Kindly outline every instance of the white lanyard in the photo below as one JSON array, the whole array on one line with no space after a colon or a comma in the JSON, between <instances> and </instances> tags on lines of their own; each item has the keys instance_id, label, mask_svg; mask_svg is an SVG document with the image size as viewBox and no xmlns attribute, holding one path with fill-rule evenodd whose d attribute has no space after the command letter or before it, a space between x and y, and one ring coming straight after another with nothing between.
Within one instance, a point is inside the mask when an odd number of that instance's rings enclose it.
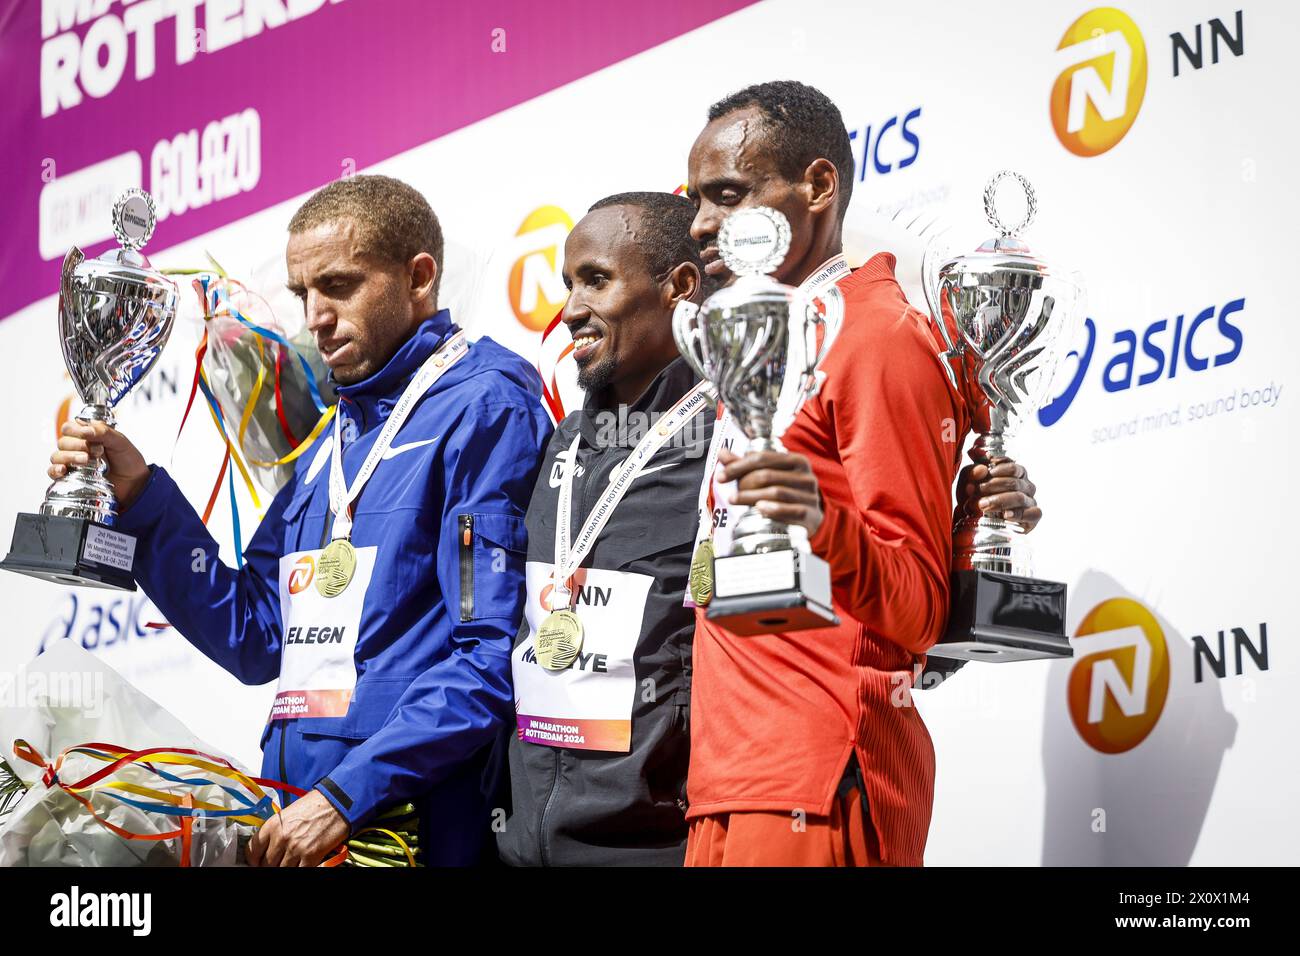
<instances>
[{"instance_id":1,"label":"white lanyard","mask_svg":"<svg viewBox=\"0 0 1300 956\"><path fill-rule=\"evenodd\" d=\"M810 300L815 298L828 286L833 284L850 271L844 255L840 253L828 259L811 275L799 285L799 292Z\"/></svg>"},{"instance_id":2,"label":"white lanyard","mask_svg":"<svg viewBox=\"0 0 1300 956\"><path fill-rule=\"evenodd\" d=\"M341 415L336 414L330 473L330 504L334 517L331 539L349 538L352 529L351 507L416 404L426 391L453 365L468 353L469 345L464 333L460 331L442 348L427 359L403 392L349 488L345 487L341 456L341 446L339 422Z\"/></svg>"},{"instance_id":3,"label":"white lanyard","mask_svg":"<svg viewBox=\"0 0 1300 956\"><path fill-rule=\"evenodd\" d=\"M724 435L730 423L730 411L724 406L723 411L715 424L704 476L699 493L697 505L699 520L696 542L712 539L714 529L711 509L706 508ZM841 253L828 259L798 287L798 295L810 302L850 271L845 256Z\"/></svg>"},{"instance_id":4,"label":"white lanyard","mask_svg":"<svg viewBox=\"0 0 1300 956\"><path fill-rule=\"evenodd\" d=\"M713 530L712 511L708 506L709 495L713 482L713 475L716 468L725 433L731 421L730 413L724 403L722 412L715 422L704 474L697 500L697 513L699 517L699 524L695 539L697 543L711 538Z\"/></svg>"},{"instance_id":5,"label":"white lanyard","mask_svg":"<svg viewBox=\"0 0 1300 956\"><path fill-rule=\"evenodd\" d=\"M653 457L712 397L712 385L701 381L653 428L638 443L620 469L614 474L605 493L596 503L574 542L570 545L570 520L573 476L576 469L578 448L582 437L579 432L570 445L557 506L555 556L552 584L551 610L568 605L570 594L567 583L594 545L601 531L632 484Z\"/></svg>"}]
</instances>

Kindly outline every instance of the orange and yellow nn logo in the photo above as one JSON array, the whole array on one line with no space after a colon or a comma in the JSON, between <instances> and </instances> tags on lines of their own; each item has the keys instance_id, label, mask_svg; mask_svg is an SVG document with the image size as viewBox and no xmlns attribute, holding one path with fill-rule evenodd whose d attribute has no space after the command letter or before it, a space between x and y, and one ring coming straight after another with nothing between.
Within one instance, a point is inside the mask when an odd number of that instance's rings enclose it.
<instances>
[{"instance_id":1,"label":"orange and yellow nn logo","mask_svg":"<svg viewBox=\"0 0 1300 956\"><path fill-rule=\"evenodd\" d=\"M1146 49L1141 33L1133 20L1120 9L1104 7L1091 10L1079 17L1065 32L1058 47L1061 70L1052 88L1050 99L1051 121L1057 137L1068 151L1083 157L1096 156L1113 148L1129 131L1136 119L1144 98L1148 69Z\"/></svg>"},{"instance_id":2,"label":"orange and yellow nn logo","mask_svg":"<svg viewBox=\"0 0 1300 956\"><path fill-rule=\"evenodd\" d=\"M298 559L290 573L287 586L290 594L298 594L305 590L311 583L314 577L315 563L311 555L304 555Z\"/></svg>"},{"instance_id":3,"label":"orange and yellow nn logo","mask_svg":"<svg viewBox=\"0 0 1300 956\"><path fill-rule=\"evenodd\" d=\"M518 257L513 264L508 277L508 296L513 312L520 323L530 330L542 332L562 307L567 297L561 272L563 242L574 225L570 216L560 207L548 205L539 207L527 215L517 231L514 246Z\"/></svg>"},{"instance_id":4,"label":"orange and yellow nn logo","mask_svg":"<svg viewBox=\"0 0 1300 956\"><path fill-rule=\"evenodd\" d=\"M1154 728L1166 702L1170 679L1170 662L1164 634L1155 616L1142 604L1129 598L1114 598L1097 605L1082 619L1073 641L1076 659L1068 681L1068 709L1077 731L1086 743L1102 753L1114 754L1131 750L1144 740Z\"/></svg>"}]
</instances>

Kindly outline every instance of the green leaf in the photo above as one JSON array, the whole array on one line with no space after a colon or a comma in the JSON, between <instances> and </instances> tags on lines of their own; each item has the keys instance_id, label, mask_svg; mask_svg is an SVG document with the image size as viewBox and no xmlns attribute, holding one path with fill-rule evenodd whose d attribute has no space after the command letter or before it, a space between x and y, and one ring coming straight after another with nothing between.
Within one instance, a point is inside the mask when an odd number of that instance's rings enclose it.
<instances>
[{"instance_id":1,"label":"green leaf","mask_svg":"<svg viewBox=\"0 0 1300 956\"><path fill-rule=\"evenodd\" d=\"M0 759L0 817L10 813L27 792L27 787L5 760Z\"/></svg>"}]
</instances>

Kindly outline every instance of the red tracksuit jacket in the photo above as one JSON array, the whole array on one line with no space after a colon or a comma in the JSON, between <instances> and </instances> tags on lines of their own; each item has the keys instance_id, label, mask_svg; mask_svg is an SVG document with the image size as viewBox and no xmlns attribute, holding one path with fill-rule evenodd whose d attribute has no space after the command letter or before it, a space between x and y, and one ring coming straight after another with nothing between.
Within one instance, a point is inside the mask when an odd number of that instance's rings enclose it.
<instances>
[{"instance_id":1,"label":"red tracksuit jacket","mask_svg":"<svg viewBox=\"0 0 1300 956\"><path fill-rule=\"evenodd\" d=\"M929 318L909 305L894 276L895 256L881 253L837 283L847 305L843 328L822 366L826 379L782 439L789 450L808 456L823 492L825 518L810 546L830 563L838 628L740 638L696 615L688 817L747 810L802 810L815 815L827 815L851 751L856 748L884 863L921 865L932 808L935 766L932 740L910 696L915 667L941 635L948 614L951 547L951 492L969 422L965 402L950 385L937 356L941 341ZM726 502L720 487L715 486L715 501Z\"/></svg>"}]
</instances>

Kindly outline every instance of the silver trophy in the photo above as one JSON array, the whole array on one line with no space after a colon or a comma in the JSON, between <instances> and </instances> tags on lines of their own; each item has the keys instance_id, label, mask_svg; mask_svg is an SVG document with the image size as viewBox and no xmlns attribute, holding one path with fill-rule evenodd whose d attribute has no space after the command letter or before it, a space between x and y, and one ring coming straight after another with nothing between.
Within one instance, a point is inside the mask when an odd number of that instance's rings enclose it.
<instances>
[{"instance_id":1,"label":"silver trophy","mask_svg":"<svg viewBox=\"0 0 1300 956\"><path fill-rule=\"evenodd\" d=\"M1034 190L1023 176L1005 169L991 177L984 194L986 217L999 234L970 254L948 259L932 240L923 259L922 279L929 308L945 340L944 367L960 394L965 395L976 437L968 456L976 463L988 465L1009 456L1007 442L1024 414L1034 412L1045 398L1060 355L1055 343L1077 320L1082 288L1077 274L1066 275L1033 256L1019 236L1031 223L1037 211ZM958 660L1006 661L1071 656L1064 630L1066 587L1062 583L1033 579L1020 524L967 506L955 521L951 611L947 633L929 654ZM1009 177L1024 189L1026 212L1020 222L1009 227L996 212L997 185ZM949 328L945 315L950 313L956 334Z\"/></svg>"},{"instance_id":2,"label":"silver trophy","mask_svg":"<svg viewBox=\"0 0 1300 956\"><path fill-rule=\"evenodd\" d=\"M173 328L178 294L175 284L153 268L139 251L151 236L157 219L153 199L143 190L132 188L120 195L113 209L114 234L120 246L90 261L74 246L63 262L59 301L59 331L65 364L84 405L76 417L79 421L117 424L112 410L154 366ZM61 583L135 590L131 571L136 539L112 529L118 514L105 460L95 458L87 465L72 466L50 485L38 514L19 514L10 551L0 567Z\"/></svg>"},{"instance_id":3,"label":"silver trophy","mask_svg":"<svg viewBox=\"0 0 1300 956\"><path fill-rule=\"evenodd\" d=\"M806 399L817 391L817 367L830 348L844 318L843 300L832 286L813 302L797 288L780 283L769 274L783 262L790 245L790 224L778 210L754 206L731 214L720 227L717 244L722 259L737 278L698 307L683 301L674 314L673 327L679 349L700 377L714 384L718 396L742 428L749 441L744 451L786 451L779 440ZM691 575L708 574L708 616L738 634L772 633L830 626L839 622L832 608L829 566L808 549L805 530L774 521L750 506L734 525L730 554L711 560L711 569L697 560Z\"/></svg>"}]
</instances>

